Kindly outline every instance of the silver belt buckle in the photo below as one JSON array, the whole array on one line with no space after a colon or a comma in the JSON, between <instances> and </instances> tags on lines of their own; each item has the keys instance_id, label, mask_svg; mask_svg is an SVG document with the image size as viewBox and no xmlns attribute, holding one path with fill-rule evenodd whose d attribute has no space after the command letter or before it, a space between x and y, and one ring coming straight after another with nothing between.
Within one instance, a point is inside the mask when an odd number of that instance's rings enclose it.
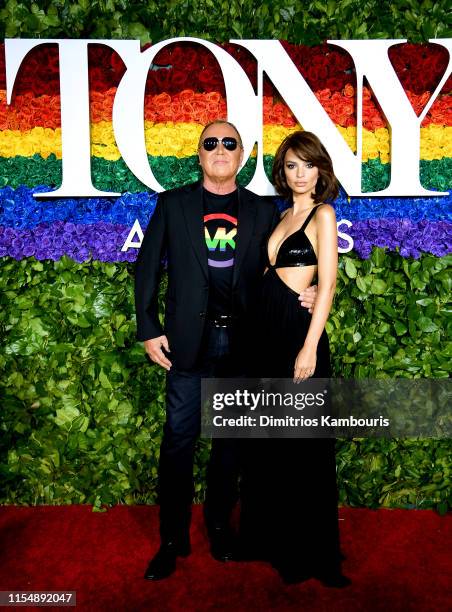
<instances>
[{"instance_id":1,"label":"silver belt buckle","mask_svg":"<svg viewBox=\"0 0 452 612\"><path fill-rule=\"evenodd\" d=\"M232 323L232 316L230 315L220 315L220 316L212 321L213 325L218 328L225 328L229 327Z\"/></svg>"}]
</instances>

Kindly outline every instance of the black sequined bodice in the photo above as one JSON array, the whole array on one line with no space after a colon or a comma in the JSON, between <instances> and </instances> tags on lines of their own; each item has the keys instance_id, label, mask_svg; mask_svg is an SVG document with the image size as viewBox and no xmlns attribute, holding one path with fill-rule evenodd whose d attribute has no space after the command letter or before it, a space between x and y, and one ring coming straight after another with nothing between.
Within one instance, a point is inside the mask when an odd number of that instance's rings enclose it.
<instances>
[{"instance_id":1,"label":"black sequined bodice","mask_svg":"<svg viewBox=\"0 0 452 612\"><path fill-rule=\"evenodd\" d=\"M289 235L281 244L277 254L275 264L271 264L268 254L268 242L267 245L267 254L268 266L271 268L296 267L300 267L313 265L317 265L318 261L312 245L305 233L305 229L315 212L318 206L315 206L311 211L300 229Z\"/></svg>"}]
</instances>

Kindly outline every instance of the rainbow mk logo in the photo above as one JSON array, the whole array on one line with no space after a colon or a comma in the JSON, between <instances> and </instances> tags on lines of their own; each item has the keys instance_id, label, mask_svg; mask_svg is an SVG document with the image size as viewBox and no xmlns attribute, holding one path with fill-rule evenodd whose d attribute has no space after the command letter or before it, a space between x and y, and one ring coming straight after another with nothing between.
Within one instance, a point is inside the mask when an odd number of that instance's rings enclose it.
<instances>
[{"instance_id":1,"label":"rainbow mk logo","mask_svg":"<svg viewBox=\"0 0 452 612\"><path fill-rule=\"evenodd\" d=\"M209 252L213 256L208 258L208 265L215 267L229 267L233 265L234 261L234 257L230 258L230 251L234 252L236 246L235 239L237 232L237 219L231 215L220 213L204 215L204 231L206 244ZM219 220L226 221L225 226L214 224L212 235L209 231L208 226L209 222Z\"/></svg>"}]
</instances>

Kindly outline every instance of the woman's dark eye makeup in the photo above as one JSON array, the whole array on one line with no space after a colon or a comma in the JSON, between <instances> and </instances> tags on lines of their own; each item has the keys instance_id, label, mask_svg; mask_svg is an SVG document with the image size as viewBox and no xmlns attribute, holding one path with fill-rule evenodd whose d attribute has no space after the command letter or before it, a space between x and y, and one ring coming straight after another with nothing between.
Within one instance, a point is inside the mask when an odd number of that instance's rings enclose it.
<instances>
[{"instance_id":1,"label":"woman's dark eye makeup","mask_svg":"<svg viewBox=\"0 0 452 612\"><path fill-rule=\"evenodd\" d=\"M295 164L294 163L289 162L285 164L288 169L292 169L295 168ZM314 167L313 163L307 161L306 166L308 169L312 169Z\"/></svg>"}]
</instances>

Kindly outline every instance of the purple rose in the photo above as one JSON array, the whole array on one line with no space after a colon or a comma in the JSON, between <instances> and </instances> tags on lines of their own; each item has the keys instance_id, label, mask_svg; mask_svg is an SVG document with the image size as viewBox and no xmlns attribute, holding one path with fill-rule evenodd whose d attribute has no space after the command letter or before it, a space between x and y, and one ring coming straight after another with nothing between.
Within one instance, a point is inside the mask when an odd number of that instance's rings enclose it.
<instances>
[{"instance_id":1,"label":"purple rose","mask_svg":"<svg viewBox=\"0 0 452 612\"><path fill-rule=\"evenodd\" d=\"M30 241L31 242L26 243L24 247L23 248L23 254L25 257L29 257L33 255L36 247L34 242Z\"/></svg>"},{"instance_id":2,"label":"purple rose","mask_svg":"<svg viewBox=\"0 0 452 612\"><path fill-rule=\"evenodd\" d=\"M23 239L19 236L17 236L12 240L11 244L14 249L22 249L24 244Z\"/></svg>"},{"instance_id":3,"label":"purple rose","mask_svg":"<svg viewBox=\"0 0 452 612\"><path fill-rule=\"evenodd\" d=\"M5 242L11 242L13 239L15 235L15 233L11 228L7 227L4 230L3 234L3 238Z\"/></svg>"}]
</instances>

